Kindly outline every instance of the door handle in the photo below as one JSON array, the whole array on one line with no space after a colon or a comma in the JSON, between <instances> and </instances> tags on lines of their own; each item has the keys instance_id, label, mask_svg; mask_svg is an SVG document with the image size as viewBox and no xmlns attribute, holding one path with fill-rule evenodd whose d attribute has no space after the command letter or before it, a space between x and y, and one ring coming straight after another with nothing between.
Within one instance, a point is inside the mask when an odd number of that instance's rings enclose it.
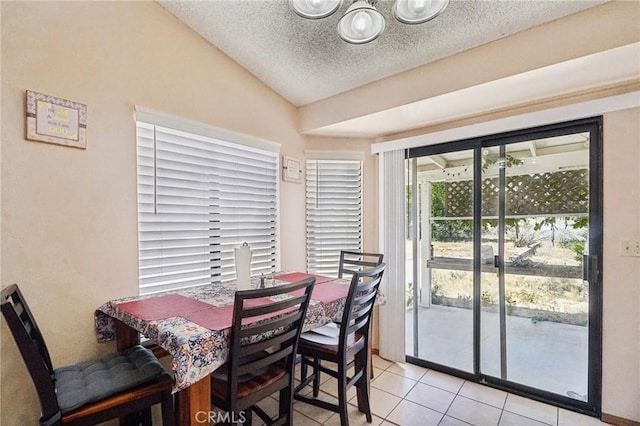
<instances>
[{"instance_id":1,"label":"door handle","mask_svg":"<svg viewBox=\"0 0 640 426\"><path fill-rule=\"evenodd\" d=\"M598 272L597 268L598 264L596 255L583 255L583 280L589 282L597 280Z\"/></svg>"}]
</instances>

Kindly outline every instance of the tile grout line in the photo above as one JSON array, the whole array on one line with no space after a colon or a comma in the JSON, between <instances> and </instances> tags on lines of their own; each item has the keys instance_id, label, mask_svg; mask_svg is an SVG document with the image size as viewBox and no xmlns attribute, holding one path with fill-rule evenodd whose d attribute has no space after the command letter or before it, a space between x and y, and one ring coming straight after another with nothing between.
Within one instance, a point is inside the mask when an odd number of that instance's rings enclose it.
<instances>
[{"instance_id":1,"label":"tile grout line","mask_svg":"<svg viewBox=\"0 0 640 426\"><path fill-rule=\"evenodd\" d=\"M466 380L465 380L455 393L453 398L444 413L440 423L444 420L444 418L448 416L448 415L447 414L453 404L455 400L458 396L460 391L463 387L466 382ZM450 416L449 417L455 418L456 417ZM459 419L455 419L461 421L463 421ZM438 388L436 387L436 389L440 389Z\"/></svg>"},{"instance_id":2,"label":"tile grout line","mask_svg":"<svg viewBox=\"0 0 640 426\"><path fill-rule=\"evenodd\" d=\"M405 398L401 398L399 402L389 411L389 413L382 417L383 422L388 422L396 425L398 424L390 420L388 420L388 416L397 408L404 399ZM393 372L387 370L394 365L394 363L390 363L382 372L381 374L388 371L389 373L394 374ZM378 388L375 388L383 392L387 393L387 394L395 396L395 395L385 391ZM378 377L380 376L376 376L376 378Z\"/></svg>"},{"instance_id":3,"label":"tile grout line","mask_svg":"<svg viewBox=\"0 0 640 426\"><path fill-rule=\"evenodd\" d=\"M505 391L505 397L499 406L498 406L460 394L466 384L477 384L464 379L461 385L453 392L449 388L447 389L422 381L430 371L436 372L435 370L425 369L424 373L416 378L406 376L389 369L397 364L391 363L384 368L374 365L378 372L372 382L379 378L383 373L388 372L397 377L408 380L412 382L410 389L402 396L396 395L378 387L372 386L379 391L399 399L392 407L386 415L382 416L372 413L373 416L381 420L382 423L387 423L395 425L400 425L388 417L405 401L406 401L443 415L438 424L442 424L447 416L466 425L470 423L448 414L456 399L459 397L500 410L500 414L498 418L498 424L505 418L504 415L508 413L514 415L542 424L550 426L560 426L560 407L553 407L555 410L554 420L549 424L544 421L524 414L511 411L506 409L506 405L511 394ZM417 402L407 399L408 394L414 390L418 383L428 386L438 390L452 394L453 398L444 411L444 413ZM301 412L297 413L315 422L316 420ZM329 418L321 423L326 425L335 414L334 412ZM321 393L334 397L334 396L321 389ZM356 407L356 405L348 401L349 406ZM328 377L325 382L332 379Z\"/></svg>"}]
</instances>

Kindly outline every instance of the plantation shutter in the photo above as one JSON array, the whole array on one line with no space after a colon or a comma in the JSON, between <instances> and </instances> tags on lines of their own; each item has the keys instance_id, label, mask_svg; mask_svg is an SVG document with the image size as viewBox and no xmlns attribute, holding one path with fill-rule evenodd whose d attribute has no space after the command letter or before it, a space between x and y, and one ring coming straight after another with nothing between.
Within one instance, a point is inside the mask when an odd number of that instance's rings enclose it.
<instances>
[{"instance_id":1,"label":"plantation shutter","mask_svg":"<svg viewBox=\"0 0 640 426\"><path fill-rule=\"evenodd\" d=\"M246 241L252 249L252 275L273 272L276 266L276 214L279 153L138 121L137 126L139 255L139 293L144 294L221 282L235 279L234 249Z\"/></svg>"},{"instance_id":2,"label":"plantation shutter","mask_svg":"<svg viewBox=\"0 0 640 426\"><path fill-rule=\"evenodd\" d=\"M362 243L362 217L361 210L362 162L347 160L317 160L309 159L306 163L306 219L307 253L307 269L309 273L337 276L340 250L361 251Z\"/></svg>"}]
</instances>

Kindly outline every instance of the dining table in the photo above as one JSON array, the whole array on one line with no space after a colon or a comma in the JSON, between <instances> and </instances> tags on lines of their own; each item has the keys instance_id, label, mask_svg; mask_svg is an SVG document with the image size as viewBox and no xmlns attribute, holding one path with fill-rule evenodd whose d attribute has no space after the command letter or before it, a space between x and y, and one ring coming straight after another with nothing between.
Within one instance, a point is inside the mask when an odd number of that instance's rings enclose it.
<instances>
[{"instance_id":1,"label":"dining table","mask_svg":"<svg viewBox=\"0 0 640 426\"><path fill-rule=\"evenodd\" d=\"M181 425L201 425L212 409L210 399L210 374L225 363L228 357L233 310L234 296L238 288L235 279L195 287L111 300L99 307L95 312L95 324L98 342L115 341L119 351L140 343L142 337L145 341L162 349L171 357L171 367L174 377L177 423ZM269 285L280 285L312 277L317 278L303 325L304 332L341 318L351 280L297 272L275 273ZM265 282L258 277L252 277L250 288L258 288Z\"/></svg>"}]
</instances>

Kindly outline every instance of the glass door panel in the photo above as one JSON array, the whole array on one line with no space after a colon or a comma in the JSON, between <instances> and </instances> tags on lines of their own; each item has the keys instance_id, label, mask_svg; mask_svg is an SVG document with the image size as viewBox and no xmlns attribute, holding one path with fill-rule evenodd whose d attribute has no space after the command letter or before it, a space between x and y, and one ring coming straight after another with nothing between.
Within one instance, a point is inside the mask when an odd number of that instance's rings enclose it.
<instances>
[{"instance_id":1,"label":"glass door panel","mask_svg":"<svg viewBox=\"0 0 640 426\"><path fill-rule=\"evenodd\" d=\"M408 323L407 354L426 361L468 372L473 372L473 296L474 292L473 253L473 149L449 153L446 165L438 154L409 160L412 182L408 191L411 201L409 209L417 217L415 235L407 249L418 261L410 263L415 266L415 270L407 269L410 283L407 317L411 319ZM415 289L412 283L419 283Z\"/></svg>"},{"instance_id":2,"label":"glass door panel","mask_svg":"<svg viewBox=\"0 0 640 426\"><path fill-rule=\"evenodd\" d=\"M586 401L588 380L588 321L589 313L588 286L583 280L582 261L588 239L589 211L589 164L588 133L580 133L483 148L483 215L482 252L494 254L494 274L483 273L481 282L482 306L482 349L481 372L486 375L576 399Z\"/></svg>"}]
</instances>

